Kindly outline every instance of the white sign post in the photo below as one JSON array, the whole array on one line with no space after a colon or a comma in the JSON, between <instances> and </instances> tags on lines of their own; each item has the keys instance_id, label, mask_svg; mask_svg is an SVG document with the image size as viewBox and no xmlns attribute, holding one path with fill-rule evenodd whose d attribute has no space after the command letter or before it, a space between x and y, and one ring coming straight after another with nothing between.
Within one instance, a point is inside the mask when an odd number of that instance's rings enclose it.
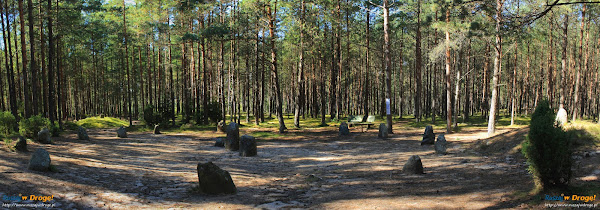
<instances>
[{"instance_id":1,"label":"white sign post","mask_svg":"<svg viewBox=\"0 0 600 210\"><path fill-rule=\"evenodd\" d=\"M391 115L390 100L391 99L387 98L385 99L386 107L386 113L387 115Z\"/></svg>"}]
</instances>

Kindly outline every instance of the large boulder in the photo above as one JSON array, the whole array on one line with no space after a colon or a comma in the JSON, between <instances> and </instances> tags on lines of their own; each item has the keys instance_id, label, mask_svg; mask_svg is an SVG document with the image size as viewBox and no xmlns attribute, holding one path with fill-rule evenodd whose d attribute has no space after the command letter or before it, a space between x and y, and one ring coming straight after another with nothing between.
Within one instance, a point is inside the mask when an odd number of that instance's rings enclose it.
<instances>
[{"instance_id":1,"label":"large boulder","mask_svg":"<svg viewBox=\"0 0 600 210\"><path fill-rule=\"evenodd\" d=\"M14 147L16 151L22 152L26 152L28 151L27 148L27 141L23 136L19 136L19 140L17 142Z\"/></svg>"},{"instance_id":2,"label":"large boulder","mask_svg":"<svg viewBox=\"0 0 600 210\"><path fill-rule=\"evenodd\" d=\"M419 156L418 155L414 155L410 157L404 166L402 170L404 173L411 174L423 174L423 168L421 160Z\"/></svg>"},{"instance_id":3,"label":"large boulder","mask_svg":"<svg viewBox=\"0 0 600 210\"><path fill-rule=\"evenodd\" d=\"M122 126L117 130L117 136L121 138L127 138L127 133L126 129Z\"/></svg>"},{"instance_id":4,"label":"large boulder","mask_svg":"<svg viewBox=\"0 0 600 210\"><path fill-rule=\"evenodd\" d=\"M237 151L239 148L239 138L240 140L239 131L239 126L237 123L233 122L229 124L226 129L227 133L225 144L225 148L231 151Z\"/></svg>"},{"instance_id":5,"label":"large boulder","mask_svg":"<svg viewBox=\"0 0 600 210\"><path fill-rule=\"evenodd\" d=\"M555 120L556 124L560 125L560 126L564 127L564 126L568 121L567 111L562 107L560 107L558 112L557 113Z\"/></svg>"},{"instance_id":6,"label":"large boulder","mask_svg":"<svg viewBox=\"0 0 600 210\"><path fill-rule=\"evenodd\" d=\"M422 142L421 140L421 145L430 144L434 144L435 142L435 134L434 134L432 126L426 126L426 128L424 132Z\"/></svg>"},{"instance_id":7,"label":"large boulder","mask_svg":"<svg viewBox=\"0 0 600 210\"><path fill-rule=\"evenodd\" d=\"M237 192L235 185L230 175L227 171L221 169L217 166L211 162L201 164L200 162L197 166L197 170L199 182L199 190L204 193L213 195L220 194L233 194Z\"/></svg>"},{"instance_id":8,"label":"large boulder","mask_svg":"<svg viewBox=\"0 0 600 210\"><path fill-rule=\"evenodd\" d=\"M77 136L78 134L78 139L81 140L90 140L90 139L87 133L86 129L80 126L78 128Z\"/></svg>"},{"instance_id":9,"label":"large boulder","mask_svg":"<svg viewBox=\"0 0 600 210\"><path fill-rule=\"evenodd\" d=\"M343 136L348 135L350 134L349 127L348 129L348 124L346 122L342 122L339 127L339 135Z\"/></svg>"},{"instance_id":10,"label":"large boulder","mask_svg":"<svg viewBox=\"0 0 600 210\"><path fill-rule=\"evenodd\" d=\"M440 134L437 139L435 143L435 151L437 154L441 154L443 155L447 154L447 142L445 138L444 134Z\"/></svg>"},{"instance_id":11,"label":"large boulder","mask_svg":"<svg viewBox=\"0 0 600 210\"><path fill-rule=\"evenodd\" d=\"M247 157L252 156L256 156L257 154L257 144L256 140L253 136L247 135L243 135L240 140L239 151L240 156Z\"/></svg>"},{"instance_id":12,"label":"large boulder","mask_svg":"<svg viewBox=\"0 0 600 210\"><path fill-rule=\"evenodd\" d=\"M49 154L45 149L41 148L40 148L35 151L30 160L28 168L31 170L40 171L48 171L50 167L51 160Z\"/></svg>"},{"instance_id":13,"label":"large boulder","mask_svg":"<svg viewBox=\"0 0 600 210\"><path fill-rule=\"evenodd\" d=\"M215 142L214 146L217 147L224 147L224 144L225 138L221 137L217 137L216 139L215 137Z\"/></svg>"},{"instance_id":14,"label":"large boulder","mask_svg":"<svg viewBox=\"0 0 600 210\"><path fill-rule=\"evenodd\" d=\"M158 124L154 126L154 128L153 133L156 134L161 134L160 130L160 126Z\"/></svg>"},{"instance_id":15,"label":"large boulder","mask_svg":"<svg viewBox=\"0 0 600 210\"><path fill-rule=\"evenodd\" d=\"M219 121L217 124L217 131L223 132L223 133L227 132L224 130L226 129L225 126L225 122L223 121Z\"/></svg>"},{"instance_id":16,"label":"large boulder","mask_svg":"<svg viewBox=\"0 0 600 210\"><path fill-rule=\"evenodd\" d=\"M387 127L385 123L381 123L379 127L378 138L385 139L388 137L388 131Z\"/></svg>"},{"instance_id":17,"label":"large boulder","mask_svg":"<svg viewBox=\"0 0 600 210\"><path fill-rule=\"evenodd\" d=\"M44 144L50 144L52 143L51 139L51 135L50 131L46 128L45 128L38 132L38 136L37 141Z\"/></svg>"}]
</instances>

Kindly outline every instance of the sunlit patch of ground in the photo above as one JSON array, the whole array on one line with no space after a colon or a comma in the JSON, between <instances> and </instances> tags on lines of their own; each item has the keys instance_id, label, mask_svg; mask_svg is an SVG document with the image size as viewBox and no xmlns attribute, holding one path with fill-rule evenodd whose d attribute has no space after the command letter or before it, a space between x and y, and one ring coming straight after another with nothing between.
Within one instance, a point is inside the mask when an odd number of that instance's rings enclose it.
<instances>
[{"instance_id":1,"label":"sunlit patch of ground","mask_svg":"<svg viewBox=\"0 0 600 210\"><path fill-rule=\"evenodd\" d=\"M527 207L522 198L514 195L532 190L533 185L523 157L514 149L523 138L527 129L502 128L496 137L487 140L487 132L482 128L464 128L459 132L447 135L449 155L436 155L432 146L419 146L423 129L401 127L397 125L389 140L377 139L376 128L362 133L360 127L353 127L351 136L339 137L336 126L308 129L292 129L286 134L275 134L275 128L256 128L251 126L241 129L240 135L259 132L258 157L240 157L237 153L213 146L212 138L226 135L212 131L158 135L146 133L130 133L127 139L116 138L115 129L90 130L91 141L78 141L75 134L65 134L63 138L55 139L55 145L30 145L29 150L33 151L39 147L45 148L51 153L52 162L60 172L34 172L26 169L31 153L19 153L0 151L0 194L7 195L30 194L55 196L56 208L104 208L108 209L165 208L231 209L272 208L375 209L453 208L466 209ZM211 161L230 173L238 189L237 195L210 196L194 193L191 189L197 185L196 164ZM401 168L411 155L420 155L426 174L416 175L402 174Z\"/></svg>"}]
</instances>

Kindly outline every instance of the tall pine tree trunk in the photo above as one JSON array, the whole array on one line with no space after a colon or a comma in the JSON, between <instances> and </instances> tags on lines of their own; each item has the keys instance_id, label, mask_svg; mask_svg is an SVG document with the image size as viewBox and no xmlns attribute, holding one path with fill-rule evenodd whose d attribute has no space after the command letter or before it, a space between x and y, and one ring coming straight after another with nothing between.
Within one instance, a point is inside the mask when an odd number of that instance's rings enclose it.
<instances>
[{"instance_id":1,"label":"tall pine tree trunk","mask_svg":"<svg viewBox=\"0 0 600 210\"><path fill-rule=\"evenodd\" d=\"M495 132L495 125L496 121L495 120L496 116L499 86L499 79L501 72L501 56L502 48L500 30L501 26L502 8L503 4L502 0L496 0L496 30L495 41L496 39L495 47L494 70L493 74L492 83L492 90L490 108L488 124L488 136L492 136Z\"/></svg>"}]
</instances>

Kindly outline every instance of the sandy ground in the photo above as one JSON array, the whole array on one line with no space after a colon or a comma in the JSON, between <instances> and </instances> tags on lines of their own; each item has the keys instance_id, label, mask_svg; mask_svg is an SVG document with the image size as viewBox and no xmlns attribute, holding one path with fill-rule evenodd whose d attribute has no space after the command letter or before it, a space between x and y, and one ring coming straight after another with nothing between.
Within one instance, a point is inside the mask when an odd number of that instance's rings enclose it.
<instances>
[{"instance_id":1,"label":"sandy ground","mask_svg":"<svg viewBox=\"0 0 600 210\"><path fill-rule=\"evenodd\" d=\"M236 153L214 146L213 137L225 135L215 132L157 135L145 133L130 133L127 139L116 138L115 129L99 130L89 130L91 141L76 140L76 134L65 134L51 145L29 144L29 153L18 153L0 150L0 195L53 195L55 199L47 203L54 204L54 208L103 209L193 208L204 209L276 209L305 208L328 209L433 209L536 208L541 205L532 206L523 198L534 186L527 171L525 161L518 151L518 144L528 129L499 130L497 136L491 139L485 139L485 129L473 129L445 136L449 142L449 154L442 156L435 154L433 146L420 146L422 130L410 129L397 130L388 140L377 139L375 130L361 133L359 128L352 128L353 135L339 138L334 127L321 129L295 131L295 137L264 140L258 139L258 157L241 157ZM238 190L236 195L212 196L198 194L192 190L197 184L196 167L198 163L210 161L230 172ZM27 165L32 152L39 147L47 149L58 172L37 172L28 170ZM597 182L600 170L597 165L598 156L580 159L584 164L579 163L581 170L575 174L580 182ZM425 175L408 175L401 172L402 166L411 155L420 155L425 169ZM255 130L241 129L241 135ZM21 203L42 203L25 201Z\"/></svg>"}]
</instances>

